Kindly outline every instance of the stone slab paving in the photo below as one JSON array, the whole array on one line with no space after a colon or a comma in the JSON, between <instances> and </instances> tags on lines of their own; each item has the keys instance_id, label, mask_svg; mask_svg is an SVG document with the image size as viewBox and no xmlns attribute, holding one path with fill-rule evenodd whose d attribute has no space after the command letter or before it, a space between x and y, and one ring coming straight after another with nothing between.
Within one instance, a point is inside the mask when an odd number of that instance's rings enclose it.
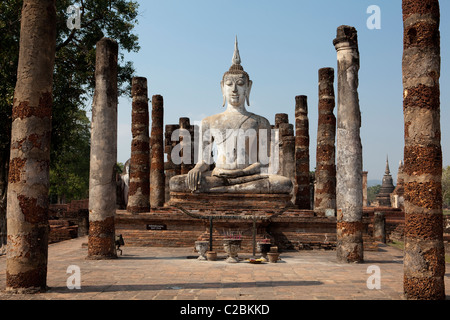
<instances>
[{"instance_id":1,"label":"stone slab paving","mask_svg":"<svg viewBox=\"0 0 450 320\"><path fill-rule=\"evenodd\" d=\"M100 261L86 260L87 252L87 237L49 245L48 285L50 289L47 293L32 295L13 295L5 293L6 271L6 257L0 257L0 300L7 300L193 300L203 301L210 300L376 300L403 300L403 254L400 250L386 246L380 246L380 252L365 252L365 264L344 265L336 263L335 251L318 251L286 252L281 254L282 260L277 263L253 264L243 261L237 264L225 263L223 259L213 262L196 260L194 249L184 248L149 248L123 247L123 255L114 260ZM72 275L66 272L70 265L79 266L81 274L81 290L68 290L67 279ZM367 272L370 266L378 266L381 276L381 289L369 289L367 283L369 277L375 275ZM447 264L446 285L448 297L450 294L450 272ZM241 254L242 259L248 258L251 254Z\"/></svg>"}]
</instances>

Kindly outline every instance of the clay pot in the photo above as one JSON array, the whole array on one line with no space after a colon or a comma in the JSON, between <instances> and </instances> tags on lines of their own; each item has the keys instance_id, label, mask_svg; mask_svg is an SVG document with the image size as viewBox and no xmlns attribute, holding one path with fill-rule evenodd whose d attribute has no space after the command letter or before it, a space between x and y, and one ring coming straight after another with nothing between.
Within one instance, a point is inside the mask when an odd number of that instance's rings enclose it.
<instances>
[{"instance_id":1,"label":"clay pot","mask_svg":"<svg viewBox=\"0 0 450 320\"><path fill-rule=\"evenodd\" d=\"M268 255L269 262L272 263L277 263L279 259L279 255L281 255L277 252L270 252L266 255Z\"/></svg>"},{"instance_id":2,"label":"clay pot","mask_svg":"<svg viewBox=\"0 0 450 320\"><path fill-rule=\"evenodd\" d=\"M208 261L216 261L217 259L217 252L213 251L207 251L206 253L206 257Z\"/></svg>"}]
</instances>

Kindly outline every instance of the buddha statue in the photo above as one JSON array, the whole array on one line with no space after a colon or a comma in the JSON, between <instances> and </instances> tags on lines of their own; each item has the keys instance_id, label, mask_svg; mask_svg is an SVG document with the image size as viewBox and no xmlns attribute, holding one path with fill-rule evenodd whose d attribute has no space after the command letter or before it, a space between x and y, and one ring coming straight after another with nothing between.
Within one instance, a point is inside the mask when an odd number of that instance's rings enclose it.
<instances>
[{"instance_id":1,"label":"buddha statue","mask_svg":"<svg viewBox=\"0 0 450 320\"><path fill-rule=\"evenodd\" d=\"M227 109L222 113L203 119L200 128L200 136L206 141L214 141L216 148L216 156L213 162L209 147L203 148L198 161L194 168L186 175L174 176L170 181L170 192L258 194L289 194L293 187L291 180L285 177L268 173L269 163L268 159L271 148L271 125L267 119L246 110L246 104L250 106L250 94L253 83L241 65L241 61L238 46L236 39L232 65L224 75L221 84L224 101L223 105ZM215 163L215 168L211 170L211 163Z\"/></svg>"}]
</instances>

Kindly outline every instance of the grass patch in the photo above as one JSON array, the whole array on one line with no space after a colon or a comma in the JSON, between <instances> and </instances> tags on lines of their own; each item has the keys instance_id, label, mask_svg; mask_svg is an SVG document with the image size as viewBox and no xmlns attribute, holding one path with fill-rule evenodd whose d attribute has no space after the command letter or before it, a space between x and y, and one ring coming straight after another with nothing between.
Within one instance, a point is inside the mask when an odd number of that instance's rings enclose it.
<instances>
[{"instance_id":1,"label":"grass patch","mask_svg":"<svg viewBox=\"0 0 450 320\"><path fill-rule=\"evenodd\" d=\"M444 215L450 215L450 210L448 209L444 209L443 212Z\"/></svg>"},{"instance_id":2,"label":"grass patch","mask_svg":"<svg viewBox=\"0 0 450 320\"><path fill-rule=\"evenodd\" d=\"M398 249L400 250L404 250L404 242L396 241L392 241L394 242L389 242L388 245Z\"/></svg>"}]
</instances>

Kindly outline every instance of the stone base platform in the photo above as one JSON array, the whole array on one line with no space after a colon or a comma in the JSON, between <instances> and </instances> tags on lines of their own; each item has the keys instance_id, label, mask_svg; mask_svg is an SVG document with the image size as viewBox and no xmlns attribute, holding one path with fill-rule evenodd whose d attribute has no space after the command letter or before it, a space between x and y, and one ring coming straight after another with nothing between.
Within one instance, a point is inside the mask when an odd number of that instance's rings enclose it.
<instances>
[{"instance_id":1,"label":"stone base platform","mask_svg":"<svg viewBox=\"0 0 450 320\"><path fill-rule=\"evenodd\" d=\"M173 206L182 205L185 209L211 208L220 208L225 210L236 209L237 204L240 209L259 209L264 208L275 209L277 208L282 209L288 206L293 206L291 200L292 196L289 194L231 194L233 193L226 194L222 193L218 194L212 193L189 193L171 192L170 197L169 206Z\"/></svg>"},{"instance_id":2,"label":"stone base platform","mask_svg":"<svg viewBox=\"0 0 450 320\"><path fill-rule=\"evenodd\" d=\"M334 249L336 245L336 218L320 217L315 216L313 211L291 208L278 215L281 210L277 209L236 209L232 210L203 207L196 210L183 208L193 216L188 215L178 208L168 206L163 208L156 209L151 212L134 215L130 214L125 211L117 211L116 218L116 233L124 236L125 246L136 247L191 247L195 256L194 243L199 240L209 241L211 229L213 251L223 252L222 240L225 234L232 232L241 235L242 241L242 252L252 253L254 232L256 229L256 241L269 238L273 246L277 246L280 251L296 250L320 249L327 250ZM365 250L378 250L376 246L368 235L365 239ZM366 224L367 228L371 222L367 220ZM213 217L211 226L209 217ZM205 217L200 219L195 217Z\"/></svg>"}]
</instances>

